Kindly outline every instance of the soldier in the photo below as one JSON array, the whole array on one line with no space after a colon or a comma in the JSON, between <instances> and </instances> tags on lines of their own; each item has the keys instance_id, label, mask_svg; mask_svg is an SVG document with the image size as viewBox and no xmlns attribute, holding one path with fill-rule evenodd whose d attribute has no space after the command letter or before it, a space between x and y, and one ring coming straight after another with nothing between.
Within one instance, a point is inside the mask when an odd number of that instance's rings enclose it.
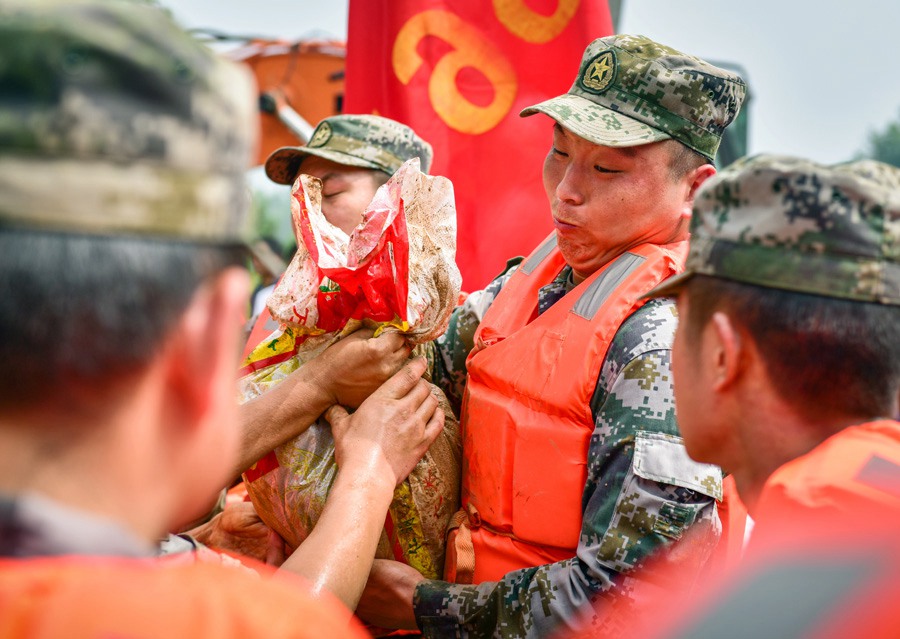
<instances>
[{"instance_id":1,"label":"soldier","mask_svg":"<svg viewBox=\"0 0 900 639\"><path fill-rule=\"evenodd\" d=\"M856 500L886 499L885 505L900 506L892 495L870 489L866 479L891 466L900 473L900 425L888 419L897 416L900 387L900 277L900 169L872 161L826 167L793 157L762 156L739 162L705 188L697 202L692 223L691 250L685 273L655 290L653 296L677 295L681 323L673 352L679 420L690 456L729 469L758 527L766 527L766 509L787 501L795 508L847 508ZM741 397L742 384L750 381L755 391ZM813 459L823 464L814 470Z\"/></svg>"},{"instance_id":2,"label":"soldier","mask_svg":"<svg viewBox=\"0 0 900 639\"><path fill-rule=\"evenodd\" d=\"M642 294L681 269L687 249L688 221L696 188L716 172L712 163L724 129L738 113L746 88L740 77L641 36L619 35L595 40L586 50L570 92L524 110L522 116L543 113L553 118L553 142L544 164L544 184L556 230L541 247L459 308L441 345L443 386L462 408L464 507L457 520L446 578L460 583L426 581L400 564L377 561L358 613L379 625L421 628L427 637L536 637L576 622L585 603L632 590L629 570L655 550L668 547L691 527L698 531L690 554L674 547L668 556L690 579L699 576L720 536L715 500L722 497L721 470L688 459L675 421L669 357L676 319L673 301L640 302Z\"/></svg>"},{"instance_id":3,"label":"soldier","mask_svg":"<svg viewBox=\"0 0 900 639\"><path fill-rule=\"evenodd\" d=\"M402 164L412 158L419 158L421 171L428 173L433 155L431 146L406 125L380 116L365 114L346 114L325 118L317 125L306 146L281 147L270 154L265 163L266 174L273 182L292 186L300 174L304 173L322 180L322 212L328 221L348 235L358 226L366 209L379 187L386 183ZM278 327L264 307L250 321L251 332L247 342L248 350L259 343ZM359 337L370 333L360 332ZM268 288L270 295L274 285Z\"/></svg>"},{"instance_id":4,"label":"soldier","mask_svg":"<svg viewBox=\"0 0 900 639\"><path fill-rule=\"evenodd\" d=\"M706 593L712 604L682 624L647 620L628 636L649 636L648 624L666 636L723 636L753 620L753 631L765 636L793 637L897 636L900 620L896 604L900 521L900 240L900 169L869 160L828 166L797 158L765 155L740 161L706 184L696 198L686 272L650 292L652 297L676 295L680 321L672 351L679 422L688 452L695 459L720 465L731 472L755 523L746 562L737 575Z\"/></svg>"},{"instance_id":5,"label":"soldier","mask_svg":"<svg viewBox=\"0 0 900 639\"><path fill-rule=\"evenodd\" d=\"M318 124L306 146L283 147L273 152L265 162L266 175L273 181L280 184L292 185L301 172L323 180L322 211L328 221L349 235L362 219L362 215L378 187L384 184L405 161L418 156L422 172L428 173L433 155L431 146L406 125L380 116L364 114L354 115L346 114L326 118Z\"/></svg>"},{"instance_id":6,"label":"soldier","mask_svg":"<svg viewBox=\"0 0 900 639\"><path fill-rule=\"evenodd\" d=\"M443 415L422 379L424 360L413 360L362 404L352 418L336 406L331 415L341 469L318 528L286 565L310 579L311 586L286 576L266 579L224 566L153 560L156 539L195 517L235 471L268 450L247 433L276 444L297 433L277 430L295 421L312 420L356 385L371 356L405 359L405 347L378 340L348 340L340 361L356 360L347 370L330 371L328 362L266 395L277 399L265 424L239 419L234 393L237 347L248 291L245 245L248 202L243 172L252 156L256 115L253 87L247 72L223 60L182 32L157 8L118 0L8 0L0 11L0 362L0 636L28 629L29 636L365 636L357 626L348 627L349 611L323 592L330 590L352 608L366 578L393 491L440 430ZM384 364L379 362L365 377L382 377Z\"/></svg>"}]
</instances>

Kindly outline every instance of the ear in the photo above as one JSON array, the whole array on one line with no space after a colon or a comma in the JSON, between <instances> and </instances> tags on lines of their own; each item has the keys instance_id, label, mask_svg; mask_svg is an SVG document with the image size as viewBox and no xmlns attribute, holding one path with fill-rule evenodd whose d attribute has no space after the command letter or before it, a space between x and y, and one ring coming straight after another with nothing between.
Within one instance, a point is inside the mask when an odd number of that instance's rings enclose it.
<instances>
[{"instance_id":1,"label":"ear","mask_svg":"<svg viewBox=\"0 0 900 639\"><path fill-rule=\"evenodd\" d=\"M246 315L249 292L249 277L245 269L234 267L226 270L201 285L194 294L187 308L170 334L165 353L168 385L171 399L170 409L176 413L172 417L190 425L198 425L209 412L215 412L222 401L234 402L234 381L238 363L239 342Z\"/></svg>"},{"instance_id":2,"label":"ear","mask_svg":"<svg viewBox=\"0 0 900 639\"><path fill-rule=\"evenodd\" d=\"M709 351L713 361L711 369L713 373L712 385L714 390L721 391L733 386L739 379L742 373L741 361L744 347L740 335L728 316L724 312L714 312L708 325L709 338L712 342L712 347Z\"/></svg>"},{"instance_id":3,"label":"ear","mask_svg":"<svg viewBox=\"0 0 900 639\"><path fill-rule=\"evenodd\" d=\"M687 219L691 217L695 197L698 190L703 183L717 173L713 164L704 164L689 172L685 177L685 185L687 189L683 207L682 216Z\"/></svg>"}]
</instances>

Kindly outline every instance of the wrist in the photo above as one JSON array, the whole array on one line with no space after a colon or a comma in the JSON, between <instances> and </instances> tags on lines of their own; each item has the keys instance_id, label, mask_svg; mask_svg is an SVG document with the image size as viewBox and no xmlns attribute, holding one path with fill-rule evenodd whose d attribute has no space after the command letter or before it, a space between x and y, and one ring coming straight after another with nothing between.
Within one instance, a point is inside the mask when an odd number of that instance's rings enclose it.
<instances>
[{"instance_id":1,"label":"wrist","mask_svg":"<svg viewBox=\"0 0 900 639\"><path fill-rule=\"evenodd\" d=\"M304 371L303 381L308 385L308 396L323 412L331 406L339 403L335 389L335 384L331 369L321 356L309 360L300 370Z\"/></svg>"},{"instance_id":2,"label":"wrist","mask_svg":"<svg viewBox=\"0 0 900 639\"><path fill-rule=\"evenodd\" d=\"M362 454L344 458L339 469L338 481L342 478L354 489L373 493L393 495L394 490L400 481L393 468L379 449L376 446Z\"/></svg>"},{"instance_id":3,"label":"wrist","mask_svg":"<svg viewBox=\"0 0 900 639\"><path fill-rule=\"evenodd\" d=\"M332 391L332 385L328 376L323 372L322 367L317 365L315 358L294 371L271 390L278 394L277 400L278 406L276 410L280 418L292 421L298 417L305 416L314 421L331 406L336 403Z\"/></svg>"}]
</instances>

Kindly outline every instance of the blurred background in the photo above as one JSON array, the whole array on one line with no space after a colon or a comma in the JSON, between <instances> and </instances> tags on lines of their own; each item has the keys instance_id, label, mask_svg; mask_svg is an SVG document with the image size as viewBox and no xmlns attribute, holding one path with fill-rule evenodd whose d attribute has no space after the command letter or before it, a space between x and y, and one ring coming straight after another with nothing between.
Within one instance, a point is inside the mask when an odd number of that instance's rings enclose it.
<instances>
[{"instance_id":1,"label":"blurred background","mask_svg":"<svg viewBox=\"0 0 900 639\"><path fill-rule=\"evenodd\" d=\"M804 156L829 164L867 156L900 166L900 36L900 3L877 0L857 0L851 3L838 0L753 0L745 2L682 0L610 0L608 5L614 32L637 33L740 72L751 87L740 121L732 127L720 153L719 164L727 164L740 155L773 152ZM306 0L149 0L166 8L182 26L195 32L214 46L234 54L252 40L285 43L313 43L324 62L329 95L322 97L322 84L310 91L326 101L312 109L310 124L343 107L343 58L348 37L349 0L310 1ZM250 171L260 235L274 237L286 259L292 252L288 208L289 189L268 182L259 168ZM525 0L536 10L552 10L555 0ZM571 69L565 69L563 83L567 88L572 80Z\"/></svg>"}]
</instances>

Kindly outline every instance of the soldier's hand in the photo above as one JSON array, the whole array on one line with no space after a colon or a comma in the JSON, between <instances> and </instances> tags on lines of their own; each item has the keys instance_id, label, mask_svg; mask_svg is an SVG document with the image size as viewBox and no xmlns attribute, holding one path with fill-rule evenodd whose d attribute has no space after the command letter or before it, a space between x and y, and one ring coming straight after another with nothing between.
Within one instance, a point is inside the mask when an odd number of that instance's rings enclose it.
<instances>
[{"instance_id":1,"label":"soldier's hand","mask_svg":"<svg viewBox=\"0 0 900 639\"><path fill-rule=\"evenodd\" d=\"M227 551L250 557L270 565L279 566L285 559L285 542L261 520L251 502L239 502L226 505L223 511L206 523L188 532L197 540L214 550Z\"/></svg>"},{"instance_id":2,"label":"soldier's hand","mask_svg":"<svg viewBox=\"0 0 900 639\"><path fill-rule=\"evenodd\" d=\"M351 415L341 406L333 406L324 415L331 424L335 442L335 456L340 469L353 468L352 473L389 473L397 484L406 477L443 428L444 414L438 407L438 399L432 394L430 384L421 379L427 365L424 357L411 360L361 404L358 410Z\"/></svg>"},{"instance_id":3,"label":"soldier's hand","mask_svg":"<svg viewBox=\"0 0 900 639\"><path fill-rule=\"evenodd\" d=\"M417 629L413 605L413 597L416 585L425 579L420 573L410 566L393 560L375 559L368 581L355 611L360 618L371 624L384 628Z\"/></svg>"},{"instance_id":4,"label":"soldier's hand","mask_svg":"<svg viewBox=\"0 0 900 639\"><path fill-rule=\"evenodd\" d=\"M411 347L400 333L383 333L378 338L373 337L374 331L370 329L361 329L340 340L326 349L317 359L321 359L319 370L323 387L327 389L336 404L354 408L360 406L364 400L397 371L409 358Z\"/></svg>"}]
</instances>

